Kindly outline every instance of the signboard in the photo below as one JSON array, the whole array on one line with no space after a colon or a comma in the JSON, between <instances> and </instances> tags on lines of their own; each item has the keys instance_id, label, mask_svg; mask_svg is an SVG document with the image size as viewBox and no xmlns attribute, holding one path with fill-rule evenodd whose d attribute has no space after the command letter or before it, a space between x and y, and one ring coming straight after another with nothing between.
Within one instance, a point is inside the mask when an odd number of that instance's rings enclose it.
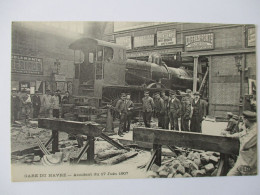
<instances>
[{"instance_id":1,"label":"signboard","mask_svg":"<svg viewBox=\"0 0 260 195\"><path fill-rule=\"evenodd\" d=\"M14 73L34 74L43 74L43 63L41 58L32 57L26 56L16 55L12 55L11 64L12 70L10 70Z\"/></svg>"},{"instance_id":2,"label":"signboard","mask_svg":"<svg viewBox=\"0 0 260 195\"><path fill-rule=\"evenodd\" d=\"M132 45L131 36L126 36L124 37L116 37L116 44L118 44L122 46L126 47L127 51L128 50L132 49Z\"/></svg>"},{"instance_id":3,"label":"signboard","mask_svg":"<svg viewBox=\"0 0 260 195\"><path fill-rule=\"evenodd\" d=\"M185 43L186 51L206 50L213 49L214 49L214 34L212 33L206 33L208 34L203 34L187 36L185 37L186 41Z\"/></svg>"},{"instance_id":4,"label":"signboard","mask_svg":"<svg viewBox=\"0 0 260 195\"><path fill-rule=\"evenodd\" d=\"M176 44L176 29L171 30L159 31L157 33L157 46L161 46L174 45Z\"/></svg>"},{"instance_id":5,"label":"signboard","mask_svg":"<svg viewBox=\"0 0 260 195\"><path fill-rule=\"evenodd\" d=\"M256 39L255 28L249 28L248 31L247 35L248 33L247 39L248 47L252 46L256 46Z\"/></svg>"},{"instance_id":6,"label":"signboard","mask_svg":"<svg viewBox=\"0 0 260 195\"><path fill-rule=\"evenodd\" d=\"M153 46L154 44L154 34L150 35L146 35L134 37L134 47L138 47L149 46Z\"/></svg>"},{"instance_id":7,"label":"signboard","mask_svg":"<svg viewBox=\"0 0 260 195\"><path fill-rule=\"evenodd\" d=\"M66 80L66 79L65 75L58 74L54 74L54 80L58 82L65 82Z\"/></svg>"},{"instance_id":8,"label":"signboard","mask_svg":"<svg viewBox=\"0 0 260 195\"><path fill-rule=\"evenodd\" d=\"M148 51L144 51L136 52L126 53L126 56L129 58L138 57L149 56L153 53L155 52L161 54L176 54L177 52L181 52L181 49L177 50L178 49L164 49L162 50L158 50Z\"/></svg>"}]
</instances>

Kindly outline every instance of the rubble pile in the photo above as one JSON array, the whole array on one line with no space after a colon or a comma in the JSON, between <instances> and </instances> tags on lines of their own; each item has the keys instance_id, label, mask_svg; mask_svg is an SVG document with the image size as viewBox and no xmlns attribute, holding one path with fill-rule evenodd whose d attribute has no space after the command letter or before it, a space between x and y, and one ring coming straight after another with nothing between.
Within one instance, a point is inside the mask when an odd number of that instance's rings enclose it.
<instances>
[{"instance_id":1,"label":"rubble pile","mask_svg":"<svg viewBox=\"0 0 260 195\"><path fill-rule=\"evenodd\" d=\"M217 172L219 164L220 154L215 152L195 151L191 151L185 150L187 151L183 152L179 155L171 156L172 157L166 156L164 157L162 161L162 165L160 167L155 164L152 165L151 170L147 172L147 176L150 178L173 178L190 177L217 176Z\"/></svg>"}]
</instances>

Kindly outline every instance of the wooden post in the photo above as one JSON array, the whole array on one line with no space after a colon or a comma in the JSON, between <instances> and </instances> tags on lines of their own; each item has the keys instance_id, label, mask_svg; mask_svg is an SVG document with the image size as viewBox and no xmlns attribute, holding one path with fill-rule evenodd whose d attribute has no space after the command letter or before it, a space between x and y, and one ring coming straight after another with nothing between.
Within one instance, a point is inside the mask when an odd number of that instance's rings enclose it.
<instances>
[{"instance_id":1,"label":"wooden post","mask_svg":"<svg viewBox=\"0 0 260 195\"><path fill-rule=\"evenodd\" d=\"M92 136L88 136L87 139L88 143L89 141L89 146L87 150L87 164L94 164L94 137Z\"/></svg>"},{"instance_id":2,"label":"wooden post","mask_svg":"<svg viewBox=\"0 0 260 195\"><path fill-rule=\"evenodd\" d=\"M194 57L194 61L193 76L193 92L196 92L197 90L197 79L198 65L198 60L199 56L192 56Z\"/></svg>"},{"instance_id":3,"label":"wooden post","mask_svg":"<svg viewBox=\"0 0 260 195\"><path fill-rule=\"evenodd\" d=\"M156 156L154 162L157 166L161 166L161 160L162 146L157 144L153 144L153 150L156 150Z\"/></svg>"},{"instance_id":4,"label":"wooden post","mask_svg":"<svg viewBox=\"0 0 260 195\"><path fill-rule=\"evenodd\" d=\"M59 141L58 135L58 131L56 131L52 130L52 135L53 139L52 144L52 152L54 153L59 151L58 146L58 139Z\"/></svg>"}]
</instances>

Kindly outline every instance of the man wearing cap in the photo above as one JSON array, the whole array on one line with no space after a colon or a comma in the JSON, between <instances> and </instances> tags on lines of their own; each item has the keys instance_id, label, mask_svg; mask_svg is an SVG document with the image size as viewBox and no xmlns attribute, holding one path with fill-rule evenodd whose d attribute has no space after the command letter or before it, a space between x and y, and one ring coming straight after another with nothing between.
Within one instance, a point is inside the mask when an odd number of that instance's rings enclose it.
<instances>
[{"instance_id":1,"label":"man wearing cap","mask_svg":"<svg viewBox=\"0 0 260 195\"><path fill-rule=\"evenodd\" d=\"M154 103L153 99L149 96L149 91L145 91L144 94L145 97L142 98L143 106L143 110L142 108L143 114L143 119L145 126L146 127L150 128L150 124L153 111L154 107Z\"/></svg>"},{"instance_id":2,"label":"man wearing cap","mask_svg":"<svg viewBox=\"0 0 260 195\"><path fill-rule=\"evenodd\" d=\"M171 100L170 98L168 108L169 112L169 116L171 125L171 129L174 130L179 130L178 118L179 119L181 115L181 104L180 100L176 97L176 93L175 91L171 91L170 94L171 96Z\"/></svg>"},{"instance_id":3,"label":"man wearing cap","mask_svg":"<svg viewBox=\"0 0 260 195\"><path fill-rule=\"evenodd\" d=\"M44 109L45 117L47 118L51 118L52 116L51 102L51 98L52 98L50 90L47 89L46 92L46 94L44 94L42 100L42 104Z\"/></svg>"},{"instance_id":4,"label":"man wearing cap","mask_svg":"<svg viewBox=\"0 0 260 195\"><path fill-rule=\"evenodd\" d=\"M181 130L184 131L190 131L189 124L190 117L191 113L191 98L189 94L187 92L183 98L182 98L181 102L182 106L181 113Z\"/></svg>"},{"instance_id":5,"label":"man wearing cap","mask_svg":"<svg viewBox=\"0 0 260 195\"><path fill-rule=\"evenodd\" d=\"M125 132L129 132L130 131L130 127L132 116L132 111L134 107L133 101L131 99L131 95L132 94L128 93L126 95L126 101L127 117L127 122Z\"/></svg>"},{"instance_id":6,"label":"man wearing cap","mask_svg":"<svg viewBox=\"0 0 260 195\"><path fill-rule=\"evenodd\" d=\"M197 132L202 133L201 125L203 120L205 119L206 115L206 105L205 101L200 99L200 95L199 92L195 92L194 95L195 97L193 101L192 102L192 114L190 127L190 131L193 132Z\"/></svg>"},{"instance_id":7,"label":"man wearing cap","mask_svg":"<svg viewBox=\"0 0 260 195\"><path fill-rule=\"evenodd\" d=\"M41 100L40 98L39 93L40 92L36 91L34 96L32 98L33 112L33 118L38 118L39 113L41 105Z\"/></svg>"},{"instance_id":8,"label":"man wearing cap","mask_svg":"<svg viewBox=\"0 0 260 195\"><path fill-rule=\"evenodd\" d=\"M11 102L11 121L12 123L17 120L18 120L18 113L20 109L20 99L17 95L17 91L16 88L14 88L12 89Z\"/></svg>"},{"instance_id":9,"label":"man wearing cap","mask_svg":"<svg viewBox=\"0 0 260 195\"><path fill-rule=\"evenodd\" d=\"M156 118L157 116L158 122L158 127L164 128L164 123L163 119L164 115L163 116L164 112L164 102L162 98L160 97L160 93L158 92L156 92L154 98L154 111Z\"/></svg>"},{"instance_id":10,"label":"man wearing cap","mask_svg":"<svg viewBox=\"0 0 260 195\"><path fill-rule=\"evenodd\" d=\"M125 93L121 93L121 99L118 100L116 104L116 107L115 107L119 114L119 127L118 134L121 138L123 136L123 132L126 131L126 126L127 114L126 99L126 95Z\"/></svg>"},{"instance_id":11,"label":"man wearing cap","mask_svg":"<svg viewBox=\"0 0 260 195\"><path fill-rule=\"evenodd\" d=\"M163 98L163 107L162 111L163 115L162 113L163 117L163 128L165 129L169 129L169 119L168 110L169 98L170 97L166 96L165 91L162 91L161 94L162 100Z\"/></svg>"},{"instance_id":12,"label":"man wearing cap","mask_svg":"<svg viewBox=\"0 0 260 195\"><path fill-rule=\"evenodd\" d=\"M244 131L230 135L226 135L229 137L234 137L239 138L240 144L240 146L239 155L235 164L233 168L229 171L228 176L250 175L256 175L257 173L257 129L256 118L257 116L255 112L248 111L244 111L243 114L243 120L246 128Z\"/></svg>"}]
</instances>

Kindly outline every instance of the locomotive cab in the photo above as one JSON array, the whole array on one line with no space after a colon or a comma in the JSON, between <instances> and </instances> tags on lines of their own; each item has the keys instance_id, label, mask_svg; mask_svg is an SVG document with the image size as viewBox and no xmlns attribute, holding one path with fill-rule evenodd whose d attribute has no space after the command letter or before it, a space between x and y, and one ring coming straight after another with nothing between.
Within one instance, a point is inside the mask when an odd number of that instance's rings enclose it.
<instances>
[{"instance_id":1,"label":"locomotive cab","mask_svg":"<svg viewBox=\"0 0 260 195\"><path fill-rule=\"evenodd\" d=\"M125 84L126 55L125 48L112 43L107 42L90 38L83 38L76 41L69 46L70 49L77 50L81 51L84 55L83 62L75 63L75 86L78 90L77 95L81 96L92 97L101 100L102 96L102 91L104 86L119 86Z\"/></svg>"}]
</instances>

